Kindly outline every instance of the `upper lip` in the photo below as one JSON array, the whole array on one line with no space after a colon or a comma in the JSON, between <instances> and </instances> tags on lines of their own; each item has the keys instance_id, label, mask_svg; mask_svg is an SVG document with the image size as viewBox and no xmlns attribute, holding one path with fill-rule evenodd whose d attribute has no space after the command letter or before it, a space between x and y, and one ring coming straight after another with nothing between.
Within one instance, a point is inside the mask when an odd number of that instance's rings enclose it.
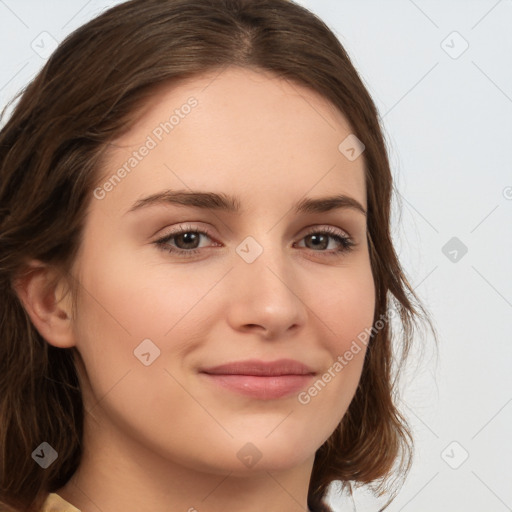
<instances>
[{"instance_id":1,"label":"upper lip","mask_svg":"<svg viewBox=\"0 0 512 512\"><path fill-rule=\"evenodd\" d=\"M252 359L252 360L237 361L211 367L201 369L202 373L221 375L279 376L284 375L304 375L315 374L314 370L302 363L298 361L290 359L282 359L268 362L259 360Z\"/></svg>"}]
</instances>

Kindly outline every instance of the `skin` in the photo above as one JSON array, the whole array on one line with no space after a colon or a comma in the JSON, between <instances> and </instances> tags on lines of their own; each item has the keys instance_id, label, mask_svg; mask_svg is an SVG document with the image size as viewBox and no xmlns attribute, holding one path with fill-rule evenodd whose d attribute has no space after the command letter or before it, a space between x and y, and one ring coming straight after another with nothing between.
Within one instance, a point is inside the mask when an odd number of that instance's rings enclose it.
<instances>
[{"instance_id":1,"label":"skin","mask_svg":"<svg viewBox=\"0 0 512 512\"><path fill-rule=\"evenodd\" d=\"M371 328L376 301L367 243L365 215L352 208L295 215L291 206L305 196L315 198L337 194L351 196L367 208L363 156L350 162L337 147L352 131L346 119L320 95L270 74L232 67L159 90L133 128L114 142L104 168L103 184L168 116L194 95L199 104L102 199L91 199L81 247L72 272L81 285L78 316L73 318L64 280L48 293L45 288L53 270L42 265L17 289L36 327L51 345L78 349L85 410L84 459L71 480L56 493L84 512L187 511L304 512L315 452L334 431L347 409L360 379L365 347L307 404L298 403L297 394L273 400L258 400L207 383L197 371L202 367L253 358L269 361L290 357L311 366L320 377L365 328ZM126 213L138 199L166 189L189 189L238 195L243 210L239 214L166 204ZM210 231L212 237L200 236L198 255L187 258L164 251L152 243L183 224ZM351 252L334 253L339 244L333 237L317 249L309 235L329 226L356 243ZM161 354L147 367L133 353L143 339L151 339ZM250 235L264 251L249 265L235 250ZM262 457L252 468L243 464L236 454L250 441ZM188 250L180 236L166 243Z\"/></svg>"}]
</instances>

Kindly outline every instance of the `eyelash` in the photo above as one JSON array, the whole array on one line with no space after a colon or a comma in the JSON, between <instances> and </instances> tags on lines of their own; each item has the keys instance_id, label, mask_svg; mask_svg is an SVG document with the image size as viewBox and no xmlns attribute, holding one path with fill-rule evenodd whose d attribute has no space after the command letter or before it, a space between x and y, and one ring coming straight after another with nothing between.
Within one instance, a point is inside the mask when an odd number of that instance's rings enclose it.
<instances>
[{"instance_id":1,"label":"eyelash","mask_svg":"<svg viewBox=\"0 0 512 512\"><path fill-rule=\"evenodd\" d=\"M185 233L201 234L211 238L210 233L206 230L196 228L186 225L180 227L168 235L153 242L160 249L169 253L175 254L181 257L191 257L197 255L202 249L195 249L185 250L170 246L167 242L175 237ZM303 237L313 234L317 234L328 235L339 242L340 247L332 251L311 251L315 252L324 253L328 257L340 256L351 251L356 244L351 238L341 235L338 230L329 226L321 229L317 228L308 231Z\"/></svg>"}]
</instances>

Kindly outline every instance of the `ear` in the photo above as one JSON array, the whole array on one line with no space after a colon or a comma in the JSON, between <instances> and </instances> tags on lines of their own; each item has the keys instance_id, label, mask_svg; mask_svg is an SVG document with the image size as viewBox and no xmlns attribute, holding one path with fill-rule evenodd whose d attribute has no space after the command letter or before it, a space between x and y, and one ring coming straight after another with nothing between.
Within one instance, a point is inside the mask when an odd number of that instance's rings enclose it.
<instances>
[{"instance_id":1,"label":"ear","mask_svg":"<svg viewBox=\"0 0 512 512\"><path fill-rule=\"evenodd\" d=\"M33 260L27 266L24 272L15 279L13 286L33 324L43 338L53 346L61 348L69 348L75 345L72 320L71 296L68 284L64 278L53 268L41 262Z\"/></svg>"}]
</instances>

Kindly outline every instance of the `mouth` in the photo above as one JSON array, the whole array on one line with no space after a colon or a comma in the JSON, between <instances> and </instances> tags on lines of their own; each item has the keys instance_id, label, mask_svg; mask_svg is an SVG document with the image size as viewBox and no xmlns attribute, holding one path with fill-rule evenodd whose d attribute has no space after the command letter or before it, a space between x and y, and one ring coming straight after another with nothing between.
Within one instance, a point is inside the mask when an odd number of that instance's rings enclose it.
<instances>
[{"instance_id":1,"label":"mouth","mask_svg":"<svg viewBox=\"0 0 512 512\"><path fill-rule=\"evenodd\" d=\"M210 383L236 393L245 395L256 399L265 400L282 398L293 394L309 385L316 372L302 363L289 359L282 359L276 361L268 362L256 360L239 361L202 369L199 373Z\"/></svg>"}]
</instances>

